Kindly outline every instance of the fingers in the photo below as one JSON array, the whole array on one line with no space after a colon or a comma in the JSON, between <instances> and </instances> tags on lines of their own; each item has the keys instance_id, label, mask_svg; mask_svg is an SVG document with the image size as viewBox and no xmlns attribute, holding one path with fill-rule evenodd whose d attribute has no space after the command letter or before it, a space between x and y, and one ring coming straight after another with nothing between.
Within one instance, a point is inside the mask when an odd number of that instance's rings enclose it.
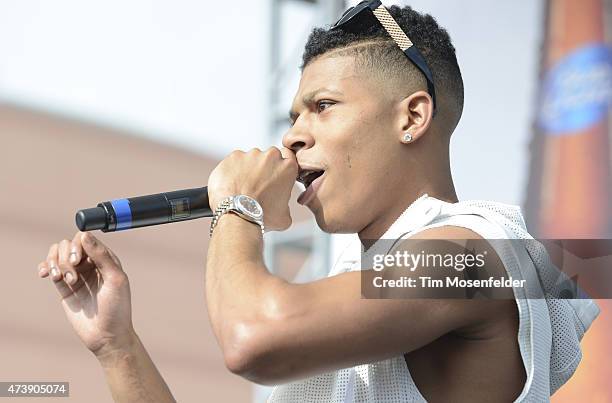
<instances>
[{"instance_id":1,"label":"fingers","mask_svg":"<svg viewBox=\"0 0 612 403\"><path fill-rule=\"evenodd\" d=\"M66 298L73 293L72 289L68 286L64 280L58 264L58 258L59 244L53 244L50 248L48 254L46 262L44 263L49 271L50 277L57 289L62 298Z\"/></svg>"},{"instance_id":2,"label":"fingers","mask_svg":"<svg viewBox=\"0 0 612 403\"><path fill-rule=\"evenodd\" d=\"M99 240L90 233L85 231L81 236L83 251L96 266L105 280L110 280L114 278L125 276L125 274L122 269L119 259Z\"/></svg>"},{"instance_id":3,"label":"fingers","mask_svg":"<svg viewBox=\"0 0 612 403\"><path fill-rule=\"evenodd\" d=\"M278 160L282 160L283 158L281 151L276 147L272 146L266 150L265 154L273 159Z\"/></svg>"},{"instance_id":4,"label":"fingers","mask_svg":"<svg viewBox=\"0 0 612 403\"><path fill-rule=\"evenodd\" d=\"M72 240L70 247L69 260L72 265L76 266L80 263L83 258L83 254L81 238L84 233L79 231L75 235Z\"/></svg>"},{"instance_id":5,"label":"fingers","mask_svg":"<svg viewBox=\"0 0 612 403\"><path fill-rule=\"evenodd\" d=\"M50 247L46 260L38 264L38 275L42 278L50 277L63 299L72 294L79 286L78 282L86 279L82 277L92 269L97 268L104 279L119 279L126 277L122 270L120 261L111 250L89 233L77 232L72 240L63 240L58 244L54 244Z\"/></svg>"},{"instance_id":6,"label":"fingers","mask_svg":"<svg viewBox=\"0 0 612 403\"><path fill-rule=\"evenodd\" d=\"M279 151L281 154L284 162L292 168L292 170L296 170L296 175L299 168L298 162L295 154L291 149L284 147L282 147Z\"/></svg>"},{"instance_id":7,"label":"fingers","mask_svg":"<svg viewBox=\"0 0 612 403\"><path fill-rule=\"evenodd\" d=\"M294 180L296 179L299 171L299 165L295 153L290 149L284 147L280 149L280 153L281 153L283 158L283 162L288 171L288 175Z\"/></svg>"},{"instance_id":8,"label":"fingers","mask_svg":"<svg viewBox=\"0 0 612 403\"><path fill-rule=\"evenodd\" d=\"M46 259L46 263L51 279L55 281L61 278L61 273L58 266L57 262L58 248L58 244L53 244L49 249L48 254Z\"/></svg>"},{"instance_id":9,"label":"fingers","mask_svg":"<svg viewBox=\"0 0 612 403\"><path fill-rule=\"evenodd\" d=\"M62 276L66 283L70 285L74 285L78 279L78 275L73 261L75 261L74 254L71 253L72 249L72 242L67 240L62 240L58 247L58 264L59 268L62 273Z\"/></svg>"},{"instance_id":10,"label":"fingers","mask_svg":"<svg viewBox=\"0 0 612 403\"><path fill-rule=\"evenodd\" d=\"M50 271L47 263L46 260L38 264L37 269L38 267L38 274L40 278L45 278L49 276L49 271Z\"/></svg>"},{"instance_id":11,"label":"fingers","mask_svg":"<svg viewBox=\"0 0 612 403\"><path fill-rule=\"evenodd\" d=\"M287 159L296 163L297 163L296 157L294 152L290 149L285 147L282 147L280 150L281 156L282 154L283 159Z\"/></svg>"},{"instance_id":12,"label":"fingers","mask_svg":"<svg viewBox=\"0 0 612 403\"><path fill-rule=\"evenodd\" d=\"M292 176L297 176L298 169L298 165L296 157L293 151L289 149L284 147L280 148L274 147L270 147L265 154L271 159L275 161L281 161L283 165L283 171L288 173L288 175Z\"/></svg>"}]
</instances>

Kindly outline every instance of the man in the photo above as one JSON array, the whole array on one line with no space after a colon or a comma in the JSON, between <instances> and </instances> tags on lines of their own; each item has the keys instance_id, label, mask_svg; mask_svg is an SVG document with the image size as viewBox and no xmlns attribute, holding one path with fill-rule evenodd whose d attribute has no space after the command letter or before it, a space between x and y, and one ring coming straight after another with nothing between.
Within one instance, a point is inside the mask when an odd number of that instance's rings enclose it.
<instances>
[{"instance_id":1,"label":"man","mask_svg":"<svg viewBox=\"0 0 612 403\"><path fill-rule=\"evenodd\" d=\"M310 208L320 228L329 233L357 233L365 250L376 250L380 238L399 240L392 249L397 252L418 253L410 238L475 240L509 236L527 237L520 213L502 204L475 206L458 202L450 172L449 142L463 109L463 83L449 36L431 16L395 6L387 8L371 0L346 14L331 30L315 29L306 44L301 81L290 112L291 127L283 138L283 147L232 153L215 168L208 181L210 205L217 208L208 252L206 284L209 317L229 370L254 382L278 386L271 395L270 401L513 401L542 401L559 386L547 369L552 360L550 335L557 328L544 300L530 302L517 298L493 300L420 299L408 289L401 299L361 299L363 273L356 267L334 268L328 278L307 284L290 284L269 273L263 262L263 230L285 230L292 224L287 203L296 178L306 186L298 201ZM115 401L174 401L171 394L132 327L128 280L116 256L89 233L77 233L72 241L65 240L51 247L46 261L40 264L40 276L50 275L63 298L64 309L77 333L102 364ZM487 260L488 271L510 274L516 262L500 255ZM449 277L439 270L432 279ZM516 229L509 221L518 214ZM528 332L534 325L545 330Z\"/></svg>"}]
</instances>

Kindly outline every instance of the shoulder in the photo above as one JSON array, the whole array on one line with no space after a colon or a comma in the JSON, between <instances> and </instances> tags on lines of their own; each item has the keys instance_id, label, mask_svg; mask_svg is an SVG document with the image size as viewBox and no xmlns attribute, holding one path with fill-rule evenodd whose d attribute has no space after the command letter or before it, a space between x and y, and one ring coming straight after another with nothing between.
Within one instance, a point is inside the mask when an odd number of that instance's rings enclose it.
<instances>
[{"instance_id":1,"label":"shoulder","mask_svg":"<svg viewBox=\"0 0 612 403\"><path fill-rule=\"evenodd\" d=\"M472 229L453 225L445 225L425 229L395 243L389 254L413 256L414 267L407 271L403 266L390 272L389 276L396 278L403 276L415 278L421 286L417 297L436 299L446 299L445 304L452 308L452 312L462 318L461 328L496 326L501 322L506 322L515 316L517 309L512 288L499 288L495 286L482 285L486 279L508 276L504 264L489 241ZM436 281L444 287L431 286ZM420 280L427 277L427 282Z\"/></svg>"}]
</instances>

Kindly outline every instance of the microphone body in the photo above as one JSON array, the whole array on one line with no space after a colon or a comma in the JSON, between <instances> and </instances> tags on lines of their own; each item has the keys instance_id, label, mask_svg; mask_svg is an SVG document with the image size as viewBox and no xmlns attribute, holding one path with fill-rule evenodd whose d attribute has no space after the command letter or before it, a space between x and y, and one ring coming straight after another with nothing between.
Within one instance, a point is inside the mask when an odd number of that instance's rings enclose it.
<instances>
[{"instance_id":1,"label":"microphone body","mask_svg":"<svg viewBox=\"0 0 612 403\"><path fill-rule=\"evenodd\" d=\"M143 196L112 200L100 203L94 208L79 210L76 214L76 224L80 231L100 230L104 232L109 232L194 219L213 216L209 203L207 187L202 187Z\"/></svg>"}]
</instances>

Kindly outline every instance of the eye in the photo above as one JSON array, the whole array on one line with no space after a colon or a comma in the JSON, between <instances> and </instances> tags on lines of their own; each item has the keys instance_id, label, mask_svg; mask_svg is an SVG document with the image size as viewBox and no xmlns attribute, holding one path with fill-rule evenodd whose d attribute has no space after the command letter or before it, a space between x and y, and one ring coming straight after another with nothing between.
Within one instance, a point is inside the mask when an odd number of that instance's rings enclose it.
<instances>
[{"instance_id":1,"label":"eye","mask_svg":"<svg viewBox=\"0 0 612 403\"><path fill-rule=\"evenodd\" d=\"M317 102L317 110L319 113L324 111L329 106L334 105L334 102L327 100L322 100Z\"/></svg>"}]
</instances>

